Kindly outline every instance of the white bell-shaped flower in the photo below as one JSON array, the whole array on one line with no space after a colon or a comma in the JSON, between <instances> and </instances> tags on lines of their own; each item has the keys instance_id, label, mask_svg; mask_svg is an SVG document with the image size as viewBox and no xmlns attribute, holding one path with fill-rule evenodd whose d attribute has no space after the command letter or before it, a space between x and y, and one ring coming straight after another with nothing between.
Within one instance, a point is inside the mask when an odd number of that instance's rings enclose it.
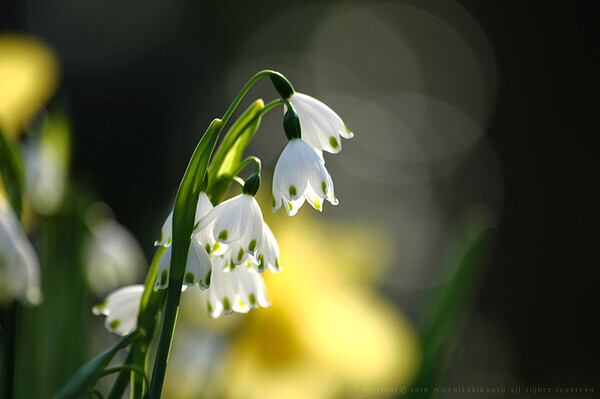
<instances>
[{"instance_id":1,"label":"white bell-shaped flower","mask_svg":"<svg viewBox=\"0 0 600 399\"><path fill-rule=\"evenodd\" d=\"M272 232L266 223L263 224L263 235L262 244L257 257L257 264L253 263L248 264L260 273L262 273L268 269L272 272L275 273L280 271L279 260L279 248L276 240Z\"/></svg>"},{"instance_id":2,"label":"white bell-shaped flower","mask_svg":"<svg viewBox=\"0 0 600 399\"><path fill-rule=\"evenodd\" d=\"M105 326L109 331L122 336L126 335L133 331L137 325L137 318L141 299L144 289L144 285L130 285L118 289L109 294L103 302L93 307L92 311L94 315L106 315Z\"/></svg>"},{"instance_id":3,"label":"white bell-shaped flower","mask_svg":"<svg viewBox=\"0 0 600 399\"><path fill-rule=\"evenodd\" d=\"M325 166L324 162L313 149L303 139L291 139L284 149L276 165L273 178L273 212L277 211L283 204L289 216L294 216L306 199L316 209L321 211L325 199L334 205L338 204L334 191L333 182Z\"/></svg>"},{"instance_id":4,"label":"white bell-shaped flower","mask_svg":"<svg viewBox=\"0 0 600 399\"><path fill-rule=\"evenodd\" d=\"M295 92L289 99L292 106L298 115L302 131L302 139L318 152L325 151L332 153L338 153L341 149L341 143L340 136L349 139L353 137L353 133L350 132L340 117L330 108L325 104L318 100L305 94Z\"/></svg>"},{"instance_id":5,"label":"white bell-shaped flower","mask_svg":"<svg viewBox=\"0 0 600 399\"><path fill-rule=\"evenodd\" d=\"M224 271L226 260L221 257L214 260L215 267L211 276L210 288L205 291L208 313L209 317L216 318L223 314L227 315L234 312L243 313L247 313L250 309L254 309L260 307L269 307L270 305L266 295L266 288L261 275L251 268L245 267L239 267L234 270L228 272Z\"/></svg>"},{"instance_id":6,"label":"white bell-shaped flower","mask_svg":"<svg viewBox=\"0 0 600 399\"><path fill-rule=\"evenodd\" d=\"M211 264L211 260L206 251L198 240L191 239L183 280L183 286L192 286L198 282L201 289L206 289L210 282ZM157 276L157 280L155 284L155 288L163 289L168 287L172 252L172 246L169 246L159 261Z\"/></svg>"},{"instance_id":7,"label":"white bell-shaped flower","mask_svg":"<svg viewBox=\"0 0 600 399\"><path fill-rule=\"evenodd\" d=\"M158 240L153 244L156 246L160 246L167 247L171 244L172 240L173 216L173 211L171 211L164 223ZM213 208L213 206L205 192L200 192L197 203L196 208L195 219L194 224L198 223L201 217L202 217L209 211Z\"/></svg>"},{"instance_id":8,"label":"white bell-shaped flower","mask_svg":"<svg viewBox=\"0 0 600 399\"><path fill-rule=\"evenodd\" d=\"M31 305L38 305L42 299L40 287L40 268L37 256L26 236L14 212L9 208L0 203L0 303L7 303L14 299L19 299Z\"/></svg>"},{"instance_id":9,"label":"white bell-shaped flower","mask_svg":"<svg viewBox=\"0 0 600 399\"><path fill-rule=\"evenodd\" d=\"M254 256L262 241L263 233L263 219L261 210L253 195L243 193L221 203L211 210L200 220L195 237L205 246L211 242L219 243L220 249L225 251L223 255L228 265L232 263L238 265L245 263L249 258Z\"/></svg>"}]
</instances>

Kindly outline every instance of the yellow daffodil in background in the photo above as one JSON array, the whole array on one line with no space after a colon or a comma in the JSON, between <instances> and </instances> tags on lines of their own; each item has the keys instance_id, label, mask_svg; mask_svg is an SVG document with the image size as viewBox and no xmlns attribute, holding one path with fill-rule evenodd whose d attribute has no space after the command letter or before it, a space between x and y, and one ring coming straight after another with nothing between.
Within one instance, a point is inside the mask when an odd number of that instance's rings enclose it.
<instances>
[{"instance_id":1,"label":"yellow daffodil in background","mask_svg":"<svg viewBox=\"0 0 600 399\"><path fill-rule=\"evenodd\" d=\"M57 60L51 50L40 42L30 37L17 35L0 35L0 127L9 137L13 137L22 131L26 123L51 96L56 87L59 73Z\"/></svg>"},{"instance_id":2,"label":"yellow daffodil in background","mask_svg":"<svg viewBox=\"0 0 600 399\"><path fill-rule=\"evenodd\" d=\"M274 276L264 273L271 307L269 311L253 310L244 318L230 318L231 322L219 326L233 332L223 351L213 359L219 362L213 378L197 380L195 390L193 380L178 381L179 372L171 374L171 383L167 384L169 397L195 397L201 390L204 397L280 399L359 397L370 391L369 397L385 396L385 389L407 385L414 376L419 360L416 333L400 312L377 292L375 282L382 274L392 255L384 235L372 226L355 223L328 223L302 216L293 223L273 223L273 229L277 236L281 251L281 272ZM192 353L188 339L185 350L179 351L175 348L173 362L174 369L186 369L180 362L193 363L193 359L178 359L177 353ZM211 332L198 337L198 346L214 334L214 324ZM183 317L189 325L189 314ZM196 308L196 314L203 314Z\"/></svg>"}]
</instances>

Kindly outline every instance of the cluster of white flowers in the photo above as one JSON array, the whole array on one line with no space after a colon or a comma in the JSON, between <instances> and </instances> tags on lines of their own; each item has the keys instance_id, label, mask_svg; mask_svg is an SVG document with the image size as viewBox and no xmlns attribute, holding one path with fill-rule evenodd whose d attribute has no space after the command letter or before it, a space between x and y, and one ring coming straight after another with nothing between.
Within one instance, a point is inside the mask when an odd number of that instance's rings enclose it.
<instances>
[{"instance_id":1,"label":"cluster of white flowers","mask_svg":"<svg viewBox=\"0 0 600 399\"><path fill-rule=\"evenodd\" d=\"M183 279L184 288L197 284L204 290L208 315L214 318L234 312L245 313L254 308L270 306L261 274L267 270L277 273L280 269L278 244L271 230L264 221L260 207L254 197L260 181L260 176L254 173L247 181L242 193L215 206L210 201L206 193L200 192L196 208L194 228ZM293 93L288 100L292 109L287 109L284 115L284 129L289 140L276 165L273 178L273 213L283 205L288 215L294 216L306 200L316 209L321 211L325 200L335 205L339 202L334 193L333 181L325 166L323 151L337 154L341 149L341 137L351 138L352 134L337 114L323 103L305 94ZM142 286L129 286L116 291L109 295L102 304L94 308L95 314L107 315L106 327L117 334L126 334L134 329L140 300L143 290ZM155 289L163 289L168 286L170 269L173 213L167 217L155 246L167 247L159 263Z\"/></svg>"}]
</instances>

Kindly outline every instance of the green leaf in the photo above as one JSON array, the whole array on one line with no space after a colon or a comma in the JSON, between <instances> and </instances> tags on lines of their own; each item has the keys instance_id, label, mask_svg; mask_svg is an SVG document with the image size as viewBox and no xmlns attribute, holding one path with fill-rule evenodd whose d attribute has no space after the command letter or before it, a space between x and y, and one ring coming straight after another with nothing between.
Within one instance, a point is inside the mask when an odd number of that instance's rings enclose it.
<instances>
[{"instance_id":1,"label":"green leaf","mask_svg":"<svg viewBox=\"0 0 600 399\"><path fill-rule=\"evenodd\" d=\"M11 205L16 214L20 217L22 209L23 177L23 171L22 164L19 152L13 147L12 143L8 141L2 131L0 131L0 174L2 182Z\"/></svg>"},{"instance_id":2,"label":"green leaf","mask_svg":"<svg viewBox=\"0 0 600 399\"><path fill-rule=\"evenodd\" d=\"M208 171L208 179L209 185L207 189L213 203L219 202L228 189L231 182L232 175L242 159L243 153L259 127L264 103L261 99L258 99L245 110L228 131L224 137L222 143L216 151Z\"/></svg>"},{"instance_id":3,"label":"green leaf","mask_svg":"<svg viewBox=\"0 0 600 399\"><path fill-rule=\"evenodd\" d=\"M416 387L430 387L435 385L449 358L464 321L468 314L474 297L476 293L490 253L493 240L494 229L489 226L489 219L478 217L467 220L458 233L446 256L446 261L441 270L447 274L447 283L440 286L434 294L430 303L426 310L420 329L420 338L422 350L422 362L420 372L412 385Z\"/></svg>"},{"instance_id":4,"label":"green leaf","mask_svg":"<svg viewBox=\"0 0 600 399\"><path fill-rule=\"evenodd\" d=\"M137 329L120 340L114 346L83 366L77 370L65 385L54 397L54 399L67 399L76 398L83 393L89 388L93 386L102 375L116 353L131 343L143 337L145 334L143 329Z\"/></svg>"}]
</instances>

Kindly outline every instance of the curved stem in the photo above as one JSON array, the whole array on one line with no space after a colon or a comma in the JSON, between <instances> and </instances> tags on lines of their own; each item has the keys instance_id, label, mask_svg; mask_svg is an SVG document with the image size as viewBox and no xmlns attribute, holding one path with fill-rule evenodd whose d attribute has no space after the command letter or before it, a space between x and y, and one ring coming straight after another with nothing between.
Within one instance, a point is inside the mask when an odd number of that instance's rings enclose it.
<instances>
[{"instance_id":1,"label":"curved stem","mask_svg":"<svg viewBox=\"0 0 600 399\"><path fill-rule=\"evenodd\" d=\"M226 111L222 118L223 128L227 123L229 119L245 95L252 86L261 78L265 76L269 76L275 74L275 72L271 70L262 70L254 75L243 87L238 94L229 107Z\"/></svg>"},{"instance_id":2,"label":"curved stem","mask_svg":"<svg viewBox=\"0 0 600 399\"><path fill-rule=\"evenodd\" d=\"M102 377L108 375L126 370L142 375L147 387L149 384L149 382L147 377L145 373L141 368L134 366L125 364L125 365L105 369L102 374Z\"/></svg>"},{"instance_id":3,"label":"curved stem","mask_svg":"<svg viewBox=\"0 0 600 399\"><path fill-rule=\"evenodd\" d=\"M232 181L237 183L242 187L243 187L245 183L243 179L237 176L234 176L232 179Z\"/></svg>"},{"instance_id":4,"label":"curved stem","mask_svg":"<svg viewBox=\"0 0 600 399\"><path fill-rule=\"evenodd\" d=\"M258 157L254 156L249 156L240 162L238 166L231 175L238 177L237 176L247 165L251 163L255 163L256 167L256 171L259 175L261 172L261 161Z\"/></svg>"}]
</instances>

